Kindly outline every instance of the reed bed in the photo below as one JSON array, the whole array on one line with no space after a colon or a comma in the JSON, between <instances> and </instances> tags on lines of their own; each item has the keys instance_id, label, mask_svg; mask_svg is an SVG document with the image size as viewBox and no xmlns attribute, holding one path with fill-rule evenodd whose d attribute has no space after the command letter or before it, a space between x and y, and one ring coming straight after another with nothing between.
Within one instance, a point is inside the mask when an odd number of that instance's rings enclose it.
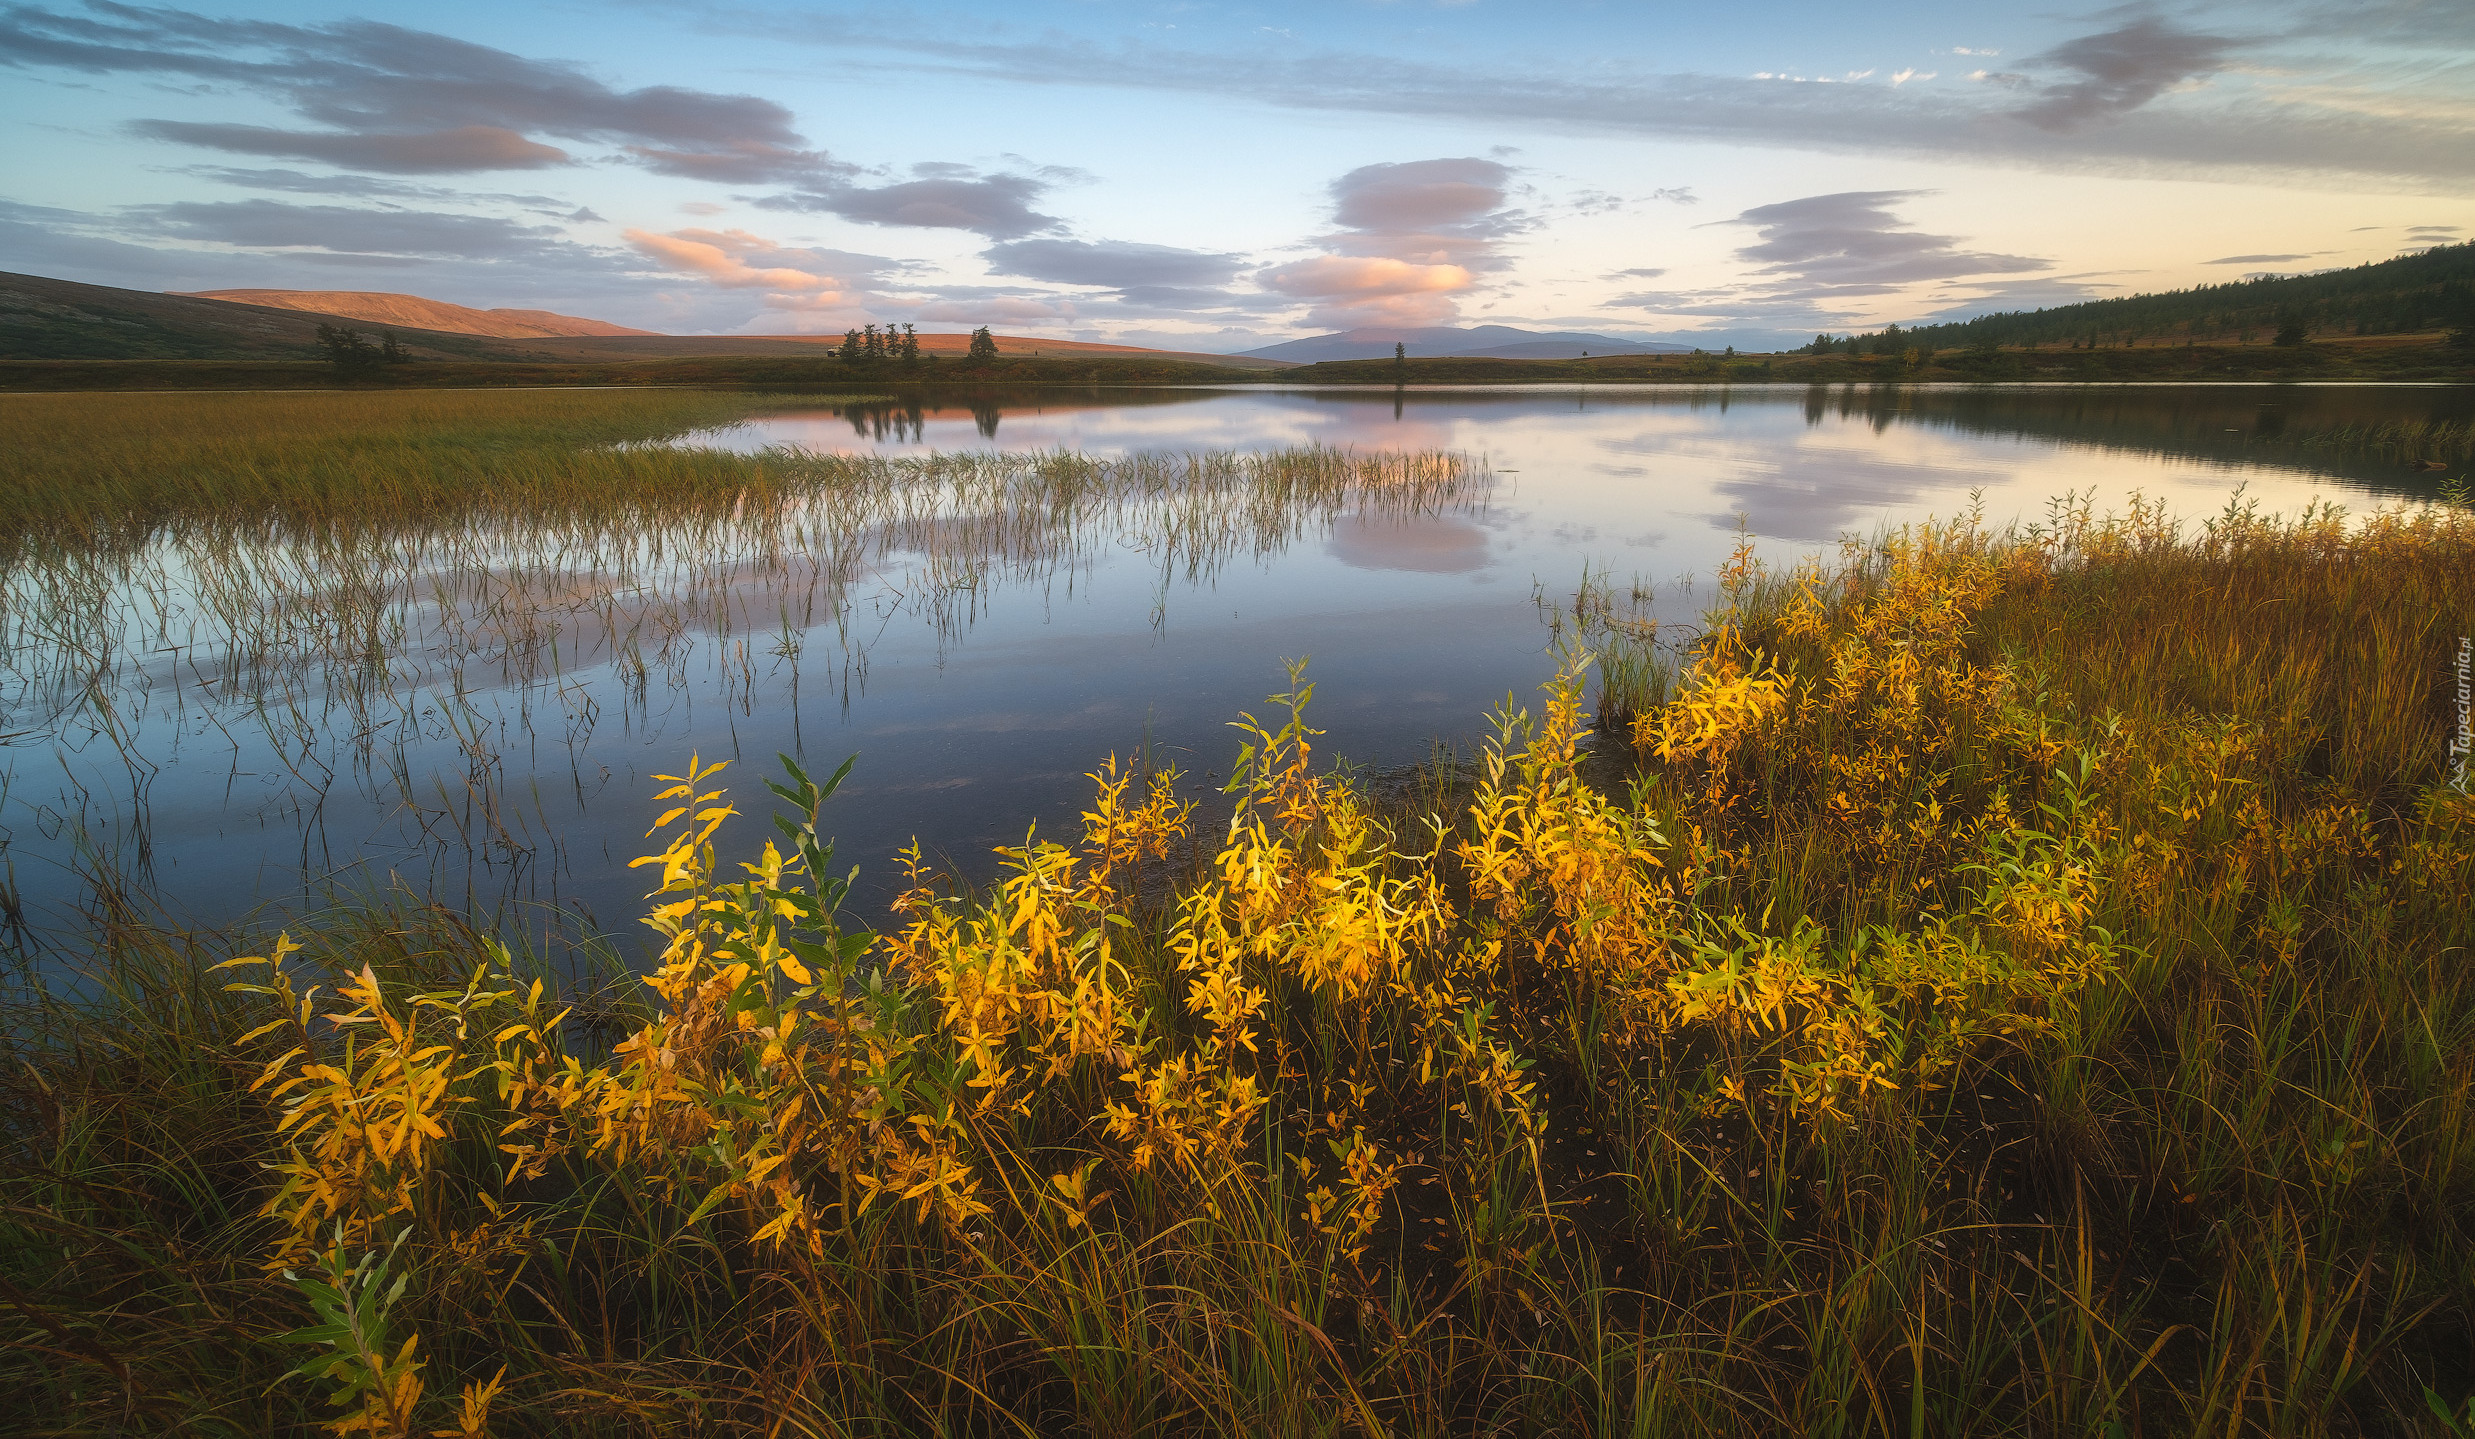
<instances>
[{"instance_id":1,"label":"reed bed","mask_svg":"<svg viewBox=\"0 0 2475 1439\"><path fill-rule=\"evenodd\" d=\"M0 486L28 521L0 542L0 745L118 754L138 792L182 732L226 739L233 765L284 775L263 806L313 815L338 784L397 814L448 862L477 855L519 859L556 843L553 826L506 791L501 749L563 745L580 777L595 728L692 692L746 710L760 693L843 693L866 679L869 640L897 618L957 641L997 587L1071 590L1103 558L1150 565L1159 594L1277 551L1345 514L1400 516L1483 506L1490 476L1463 456L1303 449L1250 454L841 456L782 449L747 455L692 447L693 434L779 400L676 392L0 396L24 443L0 462ZM82 814L86 795L54 807Z\"/></svg>"},{"instance_id":2,"label":"reed bed","mask_svg":"<svg viewBox=\"0 0 2475 1439\"><path fill-rule=\"evenodd\" d=\"M1620 787L1583 782L1585 680L1578 661L1423 810L1383 806L1317 755L1307 677L1240 725L1228 789L1206 809L1174 777L1100 765L1080 841L1011 850L996 885L961 891L908 856L911 891L882 935L838 918L846 868L818 835L837 777L771 783L778 839L755 845L714 767L691 760L663 795L644 872L662 957L648 982L561 993L536 960L431 909L341 916L270 941L173 935L124 915L100 926L82 989L10 996L0 1366L27 1432L1007 1434L2465 1434L2475 1391L2475 805L2449 775L2458 637L2475 631L2475 516L2442 509L2271 519L2237 507L2188 533L2151 508L2101 520L2068 503L2031 531L1925 525L1784 574L1740 553L1672 691L1594 743L1635 766Z\"/></svg>"},{"instance_id":3,"label":"reed bed","mask_svg":"<svg viewBox=\"0 0 2475 1439\"><path fill-rule=\"evenodd\" d=\"M733 495L759 479L763 468L738 455L641 443L734 421L767 404L767 397L681 391L579 391L0 395L12 442L0 456L0 497L15 521L0 542L0 561L50 545L128 549L186 521L320 530L476 513L588 513L655 496L690 504L717 491Z\"/></svg>"},{"instance_id":4,"label":"reed bed","mask_svg":"<svg viewBox=\"0 0 2475 1439\"><path fill-rule=\"evenodd\" d=\"M2377 456L2461 469L2475 460L2475 423L2444 420L2397 420L2380 422L2345 422L2313 427L2280 438L2295 446Z\"/></svg>"}]
</instances>

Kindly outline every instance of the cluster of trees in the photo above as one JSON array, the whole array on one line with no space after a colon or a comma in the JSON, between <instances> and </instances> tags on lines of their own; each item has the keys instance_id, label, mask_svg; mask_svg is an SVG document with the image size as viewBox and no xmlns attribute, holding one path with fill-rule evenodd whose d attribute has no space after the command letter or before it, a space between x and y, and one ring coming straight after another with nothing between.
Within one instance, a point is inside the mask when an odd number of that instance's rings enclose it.
<instances>
[{"instance_id":1,"label":"cluster of trees","mask_svg":"<svg viewBox=\"0 0 2475 1439\"><path fill-rule=\"evenodd\" d=\"M882 328L872 323L861 328L848 331L837 352L840 359L852 363L894 361L913 363L919 359L918 341L912 326L904 324L899 332L890 324Z\"/></svg>"},{"instance_id":2,"label":"cluster of trees","mask_svg":"<svg viewBox=\"0 0 2475 1439\"><path fill-rule=\"evenodd\" d=\"M375 373L389 365L405 363L410 359L393 334L382 332L377 343L356 328L320 323L316 330L317 338L340 377L359 377Z\"/></svg>"},{"instance_id":3,"label":"cluster of trees","mask_svg":"<svg viewBox=\"0 0 2475 1439\"><path fill-rule=\"evenodd\" d=\"M2262 278L1902 329L1894 324L1875 334L1818 335L1803 354L1899 354L1909 350L1991 350L2001 346L2095 349L2166 343L2257 343L2300 345L2313 336L2389 334L2450 330L2454 343L2475 349L2475 241L2314 275Z\"/></svg>"},{"instance_id":4,"label":"cluster of trees","mask_svg":"<svg viewBox=\"0 0 2475 1439\"><path fill-rule=\"evenodd\" d=\"M914 325L906 324L899 326L870 324L847 332L836 353L841 360L855 364L890 362L914 365L922 357ZM972 331L967 357L971 361L995 360L999 354L991 331L984 326Z\"/></svg>"}]
</instances>

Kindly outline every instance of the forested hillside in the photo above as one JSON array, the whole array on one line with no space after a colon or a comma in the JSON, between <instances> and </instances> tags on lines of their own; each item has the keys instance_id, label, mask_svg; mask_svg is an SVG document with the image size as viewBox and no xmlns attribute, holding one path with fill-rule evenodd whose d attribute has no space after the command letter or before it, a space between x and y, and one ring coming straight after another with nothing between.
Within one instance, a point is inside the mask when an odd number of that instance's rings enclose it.
<instances>
[{"instance_id":1,"label":"forested hillside","mask_svg":"<svg viewBox=\"0 0 2475 1439\"><path fill-rule=\"evenodd\" d=\"M2248 280L1902 329L1897 324L1871 335L1818 336L1808 352L1876 353L1956 348L2025 347L2101 348L2169 344L2292 344L2343 337L2451 331L2475 346L2475 241L2319 274Z\"/></svg>"}]
</instances>

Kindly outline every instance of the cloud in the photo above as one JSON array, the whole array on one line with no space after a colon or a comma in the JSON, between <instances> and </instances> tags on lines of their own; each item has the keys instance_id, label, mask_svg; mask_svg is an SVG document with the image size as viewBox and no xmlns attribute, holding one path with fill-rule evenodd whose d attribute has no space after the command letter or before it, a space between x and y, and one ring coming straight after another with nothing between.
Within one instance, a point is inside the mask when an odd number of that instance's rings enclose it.
<instances>
[{"instance_id":1,"label":"cloud","mask_svg":"<svg viewBox=\"0 0 2475 1439\"><path fill-rule=\"evenodd\" d=\"M1529 218L1504 206L1513 171L1492 158L1461 157L1362 166L1341 176L1329 186L1339 233L1325 238L1346 253L1402 259L1429 265L1460 265L1475 269L1497 268L1496 248L1502 239L1529 227Z\"/></svg>"},{"instance_id":2,"label":"cloud","mask_svg":"<svg viewBox=\"0 0 2475 1439\"><path fill-rule=\"evenodd\" d=\"M1316 302L1317 323L1357 326L1378 323L1414 326L1440 324L1458 313L1452 295L1470 288L1474 280L1468 269L1455 264L1421 264L1385 257L1322 256L1268 269L1258 276L1260 284L1276 293Z\"/></svg>"},{"instance_id":3,"label":"cloud","mask_svg":"<svg viewBox=\"0 0 2475 1439\"><path fill-rule=\"evenodd\" d=\"M940 301L923 307L917 312L922 320L986 325L992 323L1043 323L1072 318L1075 313L1074 305L1061 299L1047 299L1019 296L994 296L987 298Z\"/></svg>"},{"instance_id":4,"label":"cloud","mask_svg":"<svg viewBox=\"0 0 2475 1439\"><path fill-rule=\"evenodd\" d=\"M1461 158L1370 165L1353 170L1334 182L1335 220L1345 228L1373 232L1467 232L1501 228L1496 219L1512 171L1496 160Z\"/></svg>"},{"instance_id":5,"label":"cloud","mask_svg":"<svg viewBox=\"0 0 2475 1439\"><path fill-rule=\"evenodd\" d=\"M2073 77L2039 87L2037 100L2012 114L2040 129L2067 132L2093 120L2114 119L2136 109L2170 89L2216 72L2240 42L2229 38L2179 30L2155 18L2139 18L2110 30L2074 39L2023 62L2027 68L2065 70Z\"/></svg>"},{"instance_id":6,"label":"cloud","mask_svg":"<svg viewBox=\"0 0 2475 1439\"><path fill-rule=\"evenodd\" d=\"M235 288L378 288L414 291L480 307L544 308L672 332L728 330L746 323L760 301L754 293L701 285L649 290L642 260L632 251L575 242L546 226L474 227L475 217L404 209L358 211L338 205L248 209L140 207L115 215L0 203L0 249L19 269L93 283L175 292ZM347 246L394 246L389 252Z\"/></svg>"},{"instance_id":7,"label":"cloud","mask_svg":"<svg viewBox=\"0 0 2475 1439\"><path fill-rule=\"evenodd\" d=\"M1759 237L1734 252L1750 268L1747 283L1690 290L1638 290L1619 295L1605 304L1662 315L1813 332L1847 326L1891 296L1912 315L1918 306L1937 305L1979 313L1988 309L2089 298L2100 288L2040 274L2053 266L2041 258L1972 251L1956 238L1912 230L1893 208L1928 191L1870 191L1811 196L1750 209L1721 224L1752 227ZM1927 284L1944 287L1943 292L1916 293ZM2030 274L2040 277L2023 283L2006 277Z\"/></svg>"},{"instance_id":8,"label":"cloud","mask_svg":"<svg viewBox=\"0 0 2475 1439\"><path fill-rule=\"evenodd\" d=\"M2038 276L2030 279L1993 282L1965 281L1952 287L1954 291L1974 291L1966 294L1937 294L1928 297L1918 319L1929 322L1957 321L1989 314L2048 308L2103 298L2127 288L2124 284L2075 278Z\"/></svg>"},{"instance_id":9,"label":"cloud","mask_svg":"<svg viewBox=\"0 0 2475 1439\"><path fill-rule=\"evenodd\" d=\"M402 182L358 175L312 175L292 169L243 169L204 165L185 167L182 172L237 187L288 192L363 197L444 197L448 192Z\"/></svg>"},{"instance_id":10,"label":"cloud","mask_svg":"<svg viewBox=\"0 0 2475 1439\"><path fill-rule=\"evenodd\" d=\"M41 274L115 285L149 284L169 289L203 275L221 276L229 272L216 268L228 256L165 249L129 243L110 234L113 227L104 217L54 207L36 206L0 199L0 252L8 255L8 267Z\"/></svg>"},{"instance_id":11,"label":"cloud","mask_svg":"<svg viewBox=\"0 0 2475 1439\"><path fill-rule=\"evenodd\" d=\"M1374 324L1411 327L1446 323L1458 314L1456 296L1472 289L1479 275L1504 269L1501 241L1530 227L1530 217L1505 205L1514 171L1499 161L1473 156L1366 165L1343 174L1329 185L1337 228L1317 241L1331 253L1259 271L1256 281L1269 292L1312 302L1308 322L1347 329Z\"/></svg>"},{"instance_id":12,"label":"cloud","mask_svg":"<svg viewBox=\"0 0 2475 1439\"><path fill-rule=\"evenodd\" d=\"M317 160L347 169L402 174L428 174L540 168L572 164L569 154L501 127L476 125L425 133L369 133L289 131L254 125L141 120L129 127L136 134L230 152Z\"/></svg>"},{"instance_id":13,"label":"cloud","mask_svg":"<svg viewBox=\"0 0 2475 1439\"><path fill-rule=\"evenodd\" d=\"M738 183L807 179L833 171L833 161L806 147L786 108L766 98L661 85L617 90L566 62L533 59L430 32L362 19L307 25L251 20L220 20L176 9L97 3L83 16L21 6L0 13L0 65L213 82L269 95L323 131L167 120L140 121L140 134L235 152L287 156L396 173L442 173L561 164L570 157L532 135L618 146L618 153L661 173Z\"/></svg>"},{"instance_id":14,"label":"cloud","mask_svg":"<svg viewBox=\"0 0 2475 1439\"><path fill-rule=\"evenodd\" d=\"M1920 281L1949 280L1973 275L2019 273L2051 269L2050 260L1963 250L1958 239L1911 230L1890 206L1928 193L1920 191L1861 191L1812 196L1747 210L1728 223L1755 227L1761 238L1735 252L1760 274L1777 278L1775 288L1817 298L1883 294Z\"/></svg>"},{"instance_id":15,"label":"cloud","mask_svg":"<svg viewBox=\"0 0 2475 1439\"><path fill-rule=\"evenodd\" d=\"M1987 86L1787 85L1737 76L1655 71L1627 64L1521 63L1515 54L1450 66L1378 51L1294 47L1182 49L1171 39L1101 42L1052 33L991 36L938 32L904 21L839 12L829 21L744 12L770 43L803 40L845 57L859 50L903 54L948 73L1026 84L1077 85L1220 95L1309 111L1444 118L1456 125L1538 125L1729 144L1782 145L1826 152L1970 159L2080 173L2251 175L2279 184L2313 184L2335 178L2451 194L2475 179L2475 129L2432 39L2423 41L2411 67L2364 68L2322 46L2259 39L2264 62L2282 67L2273 104L2235 86L2186 104L2140 106L2107 123L2056 129L2003 121L2024 99ZM2140 76L2121 73L2090 39L2057 48L2053 93L2027 98L2063 108L2126 101L2146 88ZM2420 8L2427 29L2440 25L2439 11L2467 9L2424 2ZM2089 87L2084 101L2058 92L2076 83ZM2391 0L2390 9L2414 9L2413 0ZM2061 68L2075 58L2099 70Z\"/></svg>"},{"instance_id":16,"label":"cloud","mask_svg":"<svg viewBox=\"0 0 2475 1439\"><path fill-rule=\"evenodd\" d=\"M965 167L930 162L913 168L927 177L872 188L840 184L756 201L760 208L830 213L858 223L880 226L959 229L975 232L995 240L1010 240L1058 227L1060 220L1033 210L1030 205L1049 187L1044 180L1011 173L979 175Z\"/></svg>"},{"instance_id":17,"label":"cloud","mask_svg":"<svg viewBox=\"0 0 2475 1439\"><path fill-rule=\"evenodd\" d=\"M1127 290L1166 287L1209 287L1227 284L1234 278L1240 259L1239 255L1133 242L1026 239L993 245L983 253L994 273L1059 283Z\"/></svg>"},{"instance_id":18,"label":"cloud","mask_svg":"<svg viewBox=\"0 0 2475 1439\"><path fill-rule=\"evenodd\" d=\"M474 259L540 254L561 233L556 226L523 226L503 217L396 209L382 210L330 205L299 205L269 199L225 202L187 202L139 207L132 213L145 225L168 237L246 247L324 251L347 255L447 256ZM315 259L315 254L287 258Z\"/></svg>"},{"instance_id":19,"label":"cloud","mask_svg":"<svg viewBox=\"0 0 2475 1439\"><path fill-rule=\"evenodd\" d=\"M787 254L784 248L740 230L722 232L694 229L665 234L630 228L623 233L626 241L666 268L701 275L710 282L726 288L752 288L794 293L840 291L840 284L834 277L787 265L759 268L749 263L751 256L761 261Z\"/></svg>"},{"instance_id":20,"label":"cloud","mask_svg":"<svg viewBox=\"0 0 2475 1439\"><path fill-rule=\"evenodd\" d=\"M2228 265L2290 262L2310 258L2325 252L2307 252L2303 253L2241 255L2210 260L2202 263L2209 265Z\"/></svg>"},{"instance_id":21,"label":"cloud","mask_svg":"<svg viewBox=\"0 0 2475 1439\"><path fill-rule=\"evenodd\" d=\"M818 177L857 173L857 167L833 160L824 153L761 140L740 139L720 142L713 149L693 150L629 144L625 149L649 169L669 176L728 184L758 185L786 180L815 181Z\"/></svg>"},{"instance_id":22,"label":"cloud","mask_svg":"<svg viewBox=\"0 0 2475 1439\"><path fill-rule=\"evenodd\" d=\"M628 244L659 268L698 277L726 292L757 291L764 311L790 314L794 328L827 330L873 318L881 298L873 291L898 263L885 257L818 248L785 245L741 229L686 228L665 233L633 228L623 232ZM766 327L767 317L761 314L741 328Z\"/></svg>"}]
</instances>

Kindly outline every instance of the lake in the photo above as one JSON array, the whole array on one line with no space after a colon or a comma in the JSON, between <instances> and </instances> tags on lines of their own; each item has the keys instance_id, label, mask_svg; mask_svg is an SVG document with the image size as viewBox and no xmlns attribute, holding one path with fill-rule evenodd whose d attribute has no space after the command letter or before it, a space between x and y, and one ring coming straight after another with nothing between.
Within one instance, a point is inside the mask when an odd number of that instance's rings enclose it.
<instances>
[{"instance_id":1,"label":"lake","mask_svg":"<svg viewBox=\"0 0 2475 1439\"><path fill-rule=\"evenodd\" d=\"M151 895L183 922L210 923L394 880L450 901L554 905L618 928L639 912L650 793L693 752L738 760L727 779L752 811L779 751L826 770L854 751L860 759L830 818L868 906L882 905L906 842L984 875L989 847L1072 830L1091 768L1113 753L1225 775L1236 742L1225 723L1284 686L1286 660L1307 660L1325 751L1380 772L1473 744L1508 693L1524 704L1553 669L1551 625L1587 575L1606 576L1664 623L1690 624L1742 531L1781 563L1893 525L1980 509L1989 524L2035 523L2066 494L2105 510L2142 497L2195 524L2233 499L2286 513L2319 499L2355 508L2432 499L2442 476L2417 469L2416 427L2475 419L2467 387L1593 387L993 391L901 402L818 399L670 444L893 456L1053 453L1149 462L1057 488L1021 465L973 470L931 494L882 493L808 514L714 515L692 534L492 531L432 536L345 576L280 535L218 540L217 562L255 577L220 600L194 541L169 534L132 555L19 563L6 577L11 630L0 675L0 850L15 903L40 926L70 920L102 875ZM1274 473L1186 468L1165 457L1306 448L1429 455L1390 478L1302 488ZM334 603L377 615L350 680L304 635ZM52 640L42 617L68 594L114 619L105 642Z\"/></svg>"}]
</instances>

